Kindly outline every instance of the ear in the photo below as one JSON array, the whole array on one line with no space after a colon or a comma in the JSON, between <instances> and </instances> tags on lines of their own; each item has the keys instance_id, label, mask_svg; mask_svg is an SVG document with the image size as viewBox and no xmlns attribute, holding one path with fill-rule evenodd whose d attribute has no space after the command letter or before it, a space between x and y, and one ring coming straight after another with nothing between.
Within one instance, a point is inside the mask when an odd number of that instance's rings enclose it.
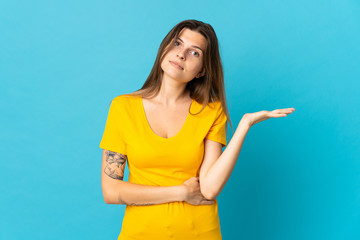
<instances>
[{"instance_id":1,"label":"ear","mask_svg":"<svg viewBox=\"0 0 360 240\"><path fill-rule=\"evenodd\" d=\"M201 77L205 75L205 68L203 68L202 71L197 74L196 77L197 78Z\"/></svg>"}]
</instances>

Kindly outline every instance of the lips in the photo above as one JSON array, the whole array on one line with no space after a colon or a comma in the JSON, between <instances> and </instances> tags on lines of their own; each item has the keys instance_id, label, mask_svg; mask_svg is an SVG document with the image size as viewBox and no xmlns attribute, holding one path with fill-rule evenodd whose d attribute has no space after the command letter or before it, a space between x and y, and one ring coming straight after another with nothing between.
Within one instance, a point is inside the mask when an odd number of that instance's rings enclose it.
<instances>
[{"instance_id":1,"label":"lips","mask_svg":"<svg viewBox=\"0 0 360 240\"><path fill-rule=\"evenodd\" d=\"M178 67L179 69L183 70L183 68L179 63L172 61L170 61L171 64Z\"/></svg>"}]
</instances>

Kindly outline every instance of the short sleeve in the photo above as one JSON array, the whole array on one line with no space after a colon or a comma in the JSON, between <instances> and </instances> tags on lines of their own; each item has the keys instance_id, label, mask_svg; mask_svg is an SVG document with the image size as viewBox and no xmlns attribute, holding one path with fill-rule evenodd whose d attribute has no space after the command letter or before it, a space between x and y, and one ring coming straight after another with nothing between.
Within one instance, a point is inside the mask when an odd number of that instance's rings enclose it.
<instances>
[{"instance_id":1,"label":"short sleeve","mask_svg":"<svg viewBox=\"0 0 360 240\"><path fill-rule=\"evenodd\" d=\"M123 110L121 106L121 102L120 99L114 98L111 103L107 118L104 132L99 146L100 148L112 151L126 155L126 145L124 139L122 125L122 115Z\"/></svg>"},{"instance_id":2,"label":"short sleeve","mask_svg":"<svg viewBox=\"0 0 360 240\"><path fill-rule=\"evenodd\" d=\"M205 138L221 143L224 148L227 144L226 135L226 127L227 117L223 110L221 103L222 102L218 102L218 106L216 115L213 123L210 129Z\"/></svg>"}]
</instances>

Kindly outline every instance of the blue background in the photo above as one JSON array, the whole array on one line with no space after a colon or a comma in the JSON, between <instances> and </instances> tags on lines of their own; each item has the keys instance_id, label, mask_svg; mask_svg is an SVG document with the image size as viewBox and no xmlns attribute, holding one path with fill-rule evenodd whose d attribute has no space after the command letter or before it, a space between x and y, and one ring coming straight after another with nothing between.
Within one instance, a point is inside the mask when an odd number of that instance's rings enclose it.
<instances>
[{"instance_id":1,"label":"blue background","mask_svg":"<svg viewBox=\"0 0 360 240\"><path fill-rule=\"evenodd\" d=\"M231 117L235 129L244 113L292 107L297 111L283 118L273 118L257 124L249 131L232 175L218 199L223 239L275 240L302 239L351 240L360 239L360 162L359 155L360 23L360 2L347 0L297 1L135 1L4 1L0 2L1 154L0 239L116 239L120 231L125 205L106 205L103 200L100 181L102 151L99 147L111 99L120 94L133 92L141 87L150 72L160 43L170 29L182 20L195 19L211 24L218 36L225 75L227 99Z\"/></svg>"}]
</instances>

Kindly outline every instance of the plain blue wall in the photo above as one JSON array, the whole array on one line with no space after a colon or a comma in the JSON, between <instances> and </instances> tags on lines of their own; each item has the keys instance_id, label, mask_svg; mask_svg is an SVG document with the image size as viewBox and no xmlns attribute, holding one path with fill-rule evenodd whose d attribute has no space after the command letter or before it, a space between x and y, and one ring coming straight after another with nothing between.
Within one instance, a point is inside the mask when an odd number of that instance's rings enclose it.
<instances>
[{"instance_id":1,"label":"plain blue wall","mask_svg":"<svg viewBox=\"0 0 360 240\"><path fill-rule=\"evenodd\" d=\"M248 133L237 163L229 181L218 199L221 226L224 239L274 240L343 239L351 240L360 239L360 162L359 157L360 115L359 111L360 47L360 1L337 0L333 1L178 1L35 1L0 1L1 155L0 239L116 239L120 231L125 205L106 205L102 197L100 177L102 152L99 145L105 125L110 100L118 95L134 91L141 87L151 70L160 42L174 25L185 19L197 19L211 24L218 36L225 75L227 97L231 118L235 128L244 113L293 107L297 110L285 118L275 118L256 124Z\"/></svg>"}]
</instances>

